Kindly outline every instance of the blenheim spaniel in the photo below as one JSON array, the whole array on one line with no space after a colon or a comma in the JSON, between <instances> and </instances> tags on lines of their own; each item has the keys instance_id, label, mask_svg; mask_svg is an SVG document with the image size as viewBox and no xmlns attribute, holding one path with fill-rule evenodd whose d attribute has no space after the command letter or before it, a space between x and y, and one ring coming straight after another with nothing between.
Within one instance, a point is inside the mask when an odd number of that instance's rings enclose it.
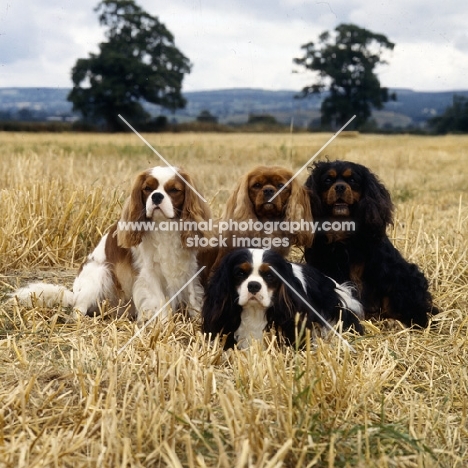
<instances>
[{"instance_id":1,"label":"blenheim spaniel","mask_svg":"<svg viewBox=\"0 0 468 468\"><path fill-rule=\"evenodd\" d=\"M392 244L386 233L386 229L393 221L393 206L389 192L371 171L362 165L350 162L336 160L316 163L305 185L310 190L313 215L316 221L329 223L346 221L353 222L354 228L348 223L349 230L335 231L320 231L315 233L313 245L305 250L305 258L307 263L316 267L339 282L351 281L356 285L366 318L376 317L397 319L407 326L416 325L422 327L427 327L430 314L438 313L433 305L426 278L416 265L407 262Z\"/></svg>"},{"instance_id":2,"label":"blenheim spaniel","mask_svg":"<svg viewBox=\"0 0 468 468\"><path fill-rule=\"evenodd\" d=\"M200 311L203 291L197 278L179 293L184 284L198 271L196 251L187 247L187 239L196 235L202 237L208 234L197 229L210 219L210 209L189 186L194 187L194 182L188 173L176 167L157 166L140 173L134 181L129 198L125 202L119 223L114 224L82 265L73 285L73 292L63 287L41 283L33 283L12 293L21 303L32 304L31 297L35 295L40 304L49 305L60 300L81 314L95 314L103 301L121 309L129 308L139 322L144 322L158 312L168 299L174 297L171 304L173 311L186 307L190 310ZM188 221L189 229L168 229L168 221Z\"/></svg>"},{"instance_id":3,"label":"blenheim spaniel","mask_svg":"<svg viewBox=\"0 0 468 468\"><path fill-rule=\"evenodd\" d=\"M254 339L261 340L264 331L274 327L289 344L301 344L302 339L297 340L302 326L309 327L313 324L335 326L340 319L344 329L353 328L361 334L362 330L359 320L363 317L361 304L353 297L349 287L337 283L309 265L290 263L274 250L252 249L237 249L228 253L223 259L209 281L202 309L202 330L213 337L219 334L226 335L225 348L232 347L236 344L239 348L247 348Z\"/></svg>"}]
</instances>

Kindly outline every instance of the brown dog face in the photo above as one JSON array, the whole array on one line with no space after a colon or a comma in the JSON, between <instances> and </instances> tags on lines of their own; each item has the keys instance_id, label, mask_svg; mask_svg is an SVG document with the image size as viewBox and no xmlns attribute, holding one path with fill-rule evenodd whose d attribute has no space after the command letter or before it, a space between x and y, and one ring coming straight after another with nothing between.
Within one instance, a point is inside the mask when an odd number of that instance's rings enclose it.
<instances>
[{"instance_id":1,"label":"brown dog face","mask_svg":"<svg viewBox=\"0 0 468 468\"><path fill-rule=\"evenodd\" d=\"M294 178L292 171L281 166L259 166L246 173L239 179L227 201L222 217L223 221L229 222L233 220L239 222L253 220L264 222L274 221L305 224L312 222L312 212L310 202L310 191ZM289 238L290 245L305 246L311 245L314 233L309 229L300 229L293 232L279 228L280 232ZM254 231L255 237L261 235L258 231ZM263 233L267 238L270 234Z\"/></svg>"},{"instance_id":2,"label":"brown dog face","mask_svg":"<svg viewBox=\"0 0 468 468\"><path fill-rule=\"evenodd\" d=\"M329 207L332 215L336 217L349 217L351 207L360 201L362 194L362 178L358 171L351 164L337 164L327 169L321 176L319 183L319 192L322 202Z\"/></svg>"},{"instance_id":3,"label":"brown dog face","mask_svg":"<svg viewBox=\"0 0 468 468\"><path fill-rule=\"evenodd\" d=\"M179 219L198 222L205 221L211 218L209 207L193 190L194 182L188 173L179 168L162 166L157 166L140 173L134 181L131 193L124 205L121 216L121 221L132 222L138 222L146 220L161 221L169 219ZM142 242L144 230L117 230L118 245L125 248L133 247ZM194 235L192 230L186 229L180 234L183 241ZM195 234L204 235L197 228Z\"/></svg>"},{"instance_id":4,"label":"brown dog face","mask_svg":"<svg viewBox=\"0 0 468 468\"><path fill-rule=\"evenodd\" d=\"M283 217L291 194L291 189L289 185L276 197L270 203L270 199L292 178L293 174L287 169L280 167L261 167L249 174L248 181L248 195L258 219L278 219Z\"/></svg>"}]
</instances>

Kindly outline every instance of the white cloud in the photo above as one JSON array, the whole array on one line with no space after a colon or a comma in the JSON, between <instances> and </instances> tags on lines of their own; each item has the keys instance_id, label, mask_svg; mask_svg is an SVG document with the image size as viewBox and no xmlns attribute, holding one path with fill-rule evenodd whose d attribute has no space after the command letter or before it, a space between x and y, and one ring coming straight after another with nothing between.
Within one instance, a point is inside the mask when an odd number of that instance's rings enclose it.
<instances>
[{"instance_id":1,"label":"white cloud","mask_svg":"<svg viewBox=\"0 0 468 468\"><path fill-rule=\"evenodd\" d=\"M449 44L436 44L425 42L402 44L395 49L390 65L385 67L379 75L382 85L392 87L401 87L427 91L448 90L458 90L467 89L468 77L468 55L461 52Z\"/></svg>"}]
</instances>

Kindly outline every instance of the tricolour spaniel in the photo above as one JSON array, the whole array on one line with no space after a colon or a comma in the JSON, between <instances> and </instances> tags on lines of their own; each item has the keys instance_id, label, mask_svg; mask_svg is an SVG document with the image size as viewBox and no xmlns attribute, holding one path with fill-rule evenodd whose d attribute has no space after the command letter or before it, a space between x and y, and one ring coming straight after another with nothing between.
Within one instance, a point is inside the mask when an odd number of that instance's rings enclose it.
<instances>
[{"instance_id":1,"label":"tricolour spaniel","mask_svg":"<svg viewBox=\"0 0 468 468\"><path fill-rule=\"evenodd\" d=\"M260 166L251 170L239 179L227 201L224 211L218 223L220 236L225 244L209 251L202 252L200 256L200 262L208 267L203 273L205 282L212 271L216 269L224 255L231 250L239 247L273 249L287 256L291 246L311 246L314 231L310 228L312 219L308 190L295 179L288 184L293 177L293 173L289 169L279 166ZM276 195L286 185L277 196Z\"/></svg>"},{"instance_id":2,"label":"tricolour spaniel","mask_svg":"<svg viewBox=\"0 0 468 468\"><path fill-rule=\"evenodd\" d=\"M429 315L438 311L433 305L426 278L416 265L407 262L393 245L387 236L386 229L393 221L393 206L389 192L373 173L363 165L350 162L337 160L316 163L305 184L311 193L311 205L314 218L322 227L342 226L346 229L316 231L313 245L305 250L305 258L307 263L316 267L339 282L352 281L356 285L366 318L376 317L397 319L407 326L415 325L427 327Z\"/></svg>"},{"instance_id":3,"label":"tricolour spaniel","mask_svg":"<svg viewBox=\"0 0 468 468\"><path fill-rule=\"evenodd\" d=\"M297 343L298 330L304 322L308 328L314 323L324 326L324 322L333 327L340 319L344 328L353 328L361 334L362 330L359 320L362 316L362 305L355 299L346 285L340 285L309 265L290 263L274 250L252 249L238 249L230 252L222 259L219 266L212 276L206 290L202 311L202 331L213 336L220 334L226 335L225 348L232 347L235 343L240 348L247 348L253 339L262 339L263 331L275 327L289 344ZM295 318L299 314L299 323Z\"/></svg>"},{"instance_id":4,"label":"tricolour spaniel","mask_svg":"<svg viewBox=\"0 0 468 468\"><path fill-rule=\"evenodd\" d=\"M187 247L187 239L196 235L201 237L207 234L197 228L210 218L210 209L189 186L194 187L194 182L188 173L176 167L157 166L143 172L136 177L129 196L124 205L120 221L113 225L81 267L73 285L73 293L60 286L41 283L33 283L12 293L21 303L30 304L33 294L41 304L49 305L59 300L83 314L94 314L105 299L112 306L122 308L129 307L132 315L136 315L139 322L147 321L171 298L175 296L171 304L173 311L186 306L190 310L200 310L203 292L197 277L185 289L179 291L198 270L195 250ZM175 222L170 230L169 221Z\"/></svg>"}]
</instances>

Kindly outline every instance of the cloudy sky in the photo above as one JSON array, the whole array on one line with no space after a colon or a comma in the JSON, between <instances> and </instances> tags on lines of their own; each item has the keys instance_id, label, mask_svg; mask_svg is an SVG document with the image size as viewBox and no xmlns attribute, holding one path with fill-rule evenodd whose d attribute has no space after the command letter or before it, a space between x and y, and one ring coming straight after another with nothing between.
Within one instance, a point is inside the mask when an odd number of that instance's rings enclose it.
<instances>
[{"instance_id":1,"label":"cloudy sky","mask_svg":"<svg viewBox=\"0 0 468 468\"><path fill-rule=\"evenodd\" d=\"M380 68L378 72L382 85L390 87L403 87L421 91L455 90L468 89L468 3L464 0L329 0L137 0L138 4L150 13L158 17L174 35L177 47L189 58L193 65L192 73L184 79L184 91L245 87L298 90L311 81L311 75L295 69L292 59L301 55L300 45L316 39L321 32L334 29L339 23L353 23L385 36L397 45L388 58L389 64ZM89 52L96 52L98 43L104 38L94 10L99 0L3 0L0 5L0 87L28 86L33 87L71 87L70 70L78 58L87 57Z\"/></svg>"}]
</instances>

